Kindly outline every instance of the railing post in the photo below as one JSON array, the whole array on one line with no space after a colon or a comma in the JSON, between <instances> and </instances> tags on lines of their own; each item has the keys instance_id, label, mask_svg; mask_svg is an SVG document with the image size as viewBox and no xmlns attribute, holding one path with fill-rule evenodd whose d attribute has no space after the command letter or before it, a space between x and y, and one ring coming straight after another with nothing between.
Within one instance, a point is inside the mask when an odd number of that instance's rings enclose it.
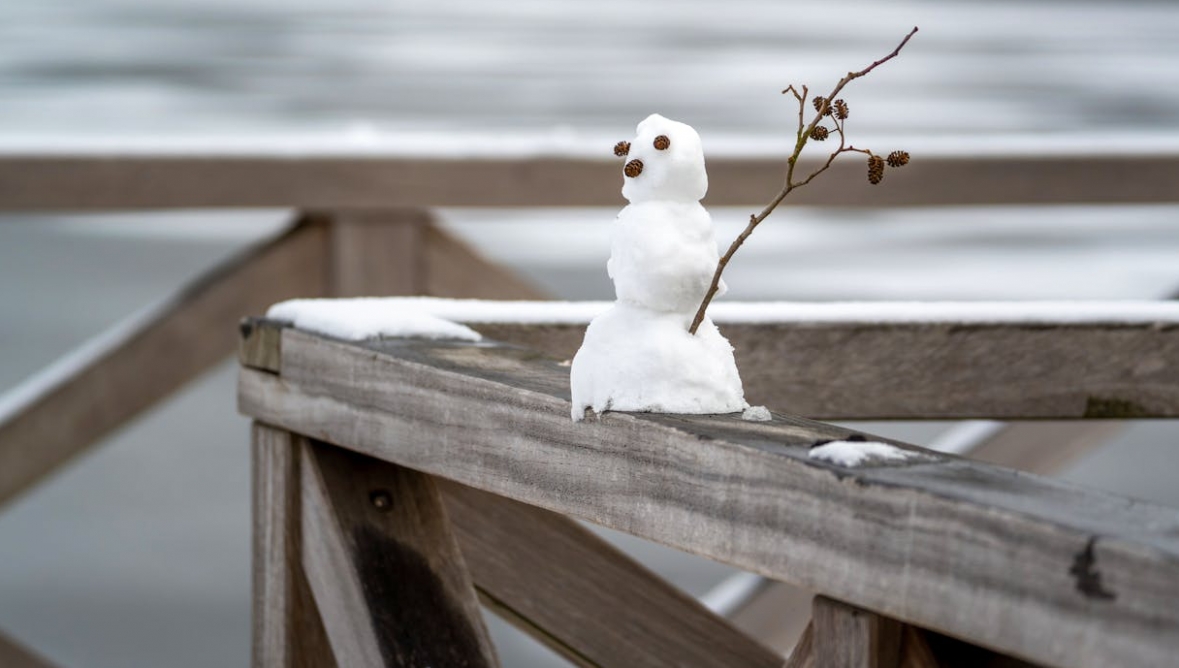
<instances>
[{"instance_id":1,"label":"railing post","mask_svg":"<svg viewBox=\"0 0 1179 668\"><path fill-rule=\"evenodd\" d=\"M813 618L814 630L813 643L816 668L899 668L901 642L903 626L898 621L827 598L820 596L813 601Z\"/></svg>"},{"instance_id":2,"label":"railing post","mask_svg":"<svg viewBox=\"0 0 1179 668\"><path fill-rule=\"evenodd\" d=\"M433 479L427 475L321 443L304 442L300 449L300 493L303 566L338 664L343 668L354 666L465 666L469 668L499 668L499 663L485 628L475 591Z\"/></svg>"},{"instance_id":3,"label":"railing post","mask_svg":"<svg viewBox=\"0 0 1179 668\"><path fill-rule=\"evenodd\" d=\"M329 283L331 294L337 297L415 295L424 293L424 234L432 219L430 212L424 209L346 210L333 212L327 220L329 228Z\"/></svg>"},{"instance_id":4,"label":"railing post","mask_svg":"<svg viewBox=\"0 0 1179 668\"><path fill-rule=\"evenodd\" d=\"M299 476L300 438L288 432L255 422L252 430L253 450L252 463L253 473L253 667L258 668L293 668L297 666L322 666L330 668L336 665L328 644L319 613L311 596L301 564Z\"/></svg>"}]
</instances>

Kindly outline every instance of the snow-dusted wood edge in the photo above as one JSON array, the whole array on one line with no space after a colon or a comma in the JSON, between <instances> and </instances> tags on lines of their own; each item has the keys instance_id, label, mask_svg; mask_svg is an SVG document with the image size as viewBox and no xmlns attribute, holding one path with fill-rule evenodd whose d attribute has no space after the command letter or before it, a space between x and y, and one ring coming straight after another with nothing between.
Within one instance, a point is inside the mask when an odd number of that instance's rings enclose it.
<instances>
[{"instance_id":1,"label":"snow-dusted wood edge","mask_svg":"<svg viewBox=\"0 0 1179 668\"><path fill-rule=\"evenodd\" d=\"M709 311L733 345L749 402L818 419L941 419L964 418L1011 419L1135 418L1179 417L1179 304L1169 302L861 303L719 303ZM279 305L273 312L316 315L319 321L349 321L349 316L364 316L364 321L379 326L383 316L393 321L406 309L469 325L488 338L530 346L562 359L571 359L581 342L587 321L609 306L603 302L505 302L419 298L331 301Z\"/></svg>"},{"instance_id":2,"label":"snow-dusted wood edge","mask_svg":"<svg viewBox=\"0 0 1179 668\"><path fill-rule=\"evenodd\" d=\"M808 448L817 441L848 436L847 429L780 415L769 423L745 422L735 417L610 414L575 425L568 420L568 369L532 350L498 344L461 344L396 340L349 344L289 328L282 330L279 372L244 368L239 382L239 409L257 420L487 491L631 533L808 588L888 616L1038 662L1061 666L1166 665L1179 649L1179 512L966 460L929 453L901 464L847 470L808 459Z\"/></svg>"},{"instance_id":3,"label":"snow-dusted wood edge","mask_svg":"<svg viewBox=\"0 0 1179 668\"><path fill-rule=\"evenodd\" d=\"M605 142L598 157L587 157L584 151L561 154L400 154L396 152L324 152L225 150L69 150L65 148L44 152L0 151L0 211L145 209L158 208L294 207L307 210L415 206L618 206L619 165ZM792 201L802 205L865 206L903 206L1012 204L1150 203L1179 201L1179 154L1105 152L1097 155L1058 154L914 154L913 163L878 187L868 184L860 160L838 161L830 170L836 173L797 192ZM708 164L710 186L707 206L762 204L781 187L786 152L779 155L709 155Z\"/></svg>"}]
</instances>

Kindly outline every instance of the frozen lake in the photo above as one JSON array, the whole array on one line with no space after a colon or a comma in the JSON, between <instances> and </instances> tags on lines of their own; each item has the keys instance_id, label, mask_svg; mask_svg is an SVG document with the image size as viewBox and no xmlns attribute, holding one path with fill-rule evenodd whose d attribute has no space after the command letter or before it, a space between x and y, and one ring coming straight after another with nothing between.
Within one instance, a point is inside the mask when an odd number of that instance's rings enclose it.
<instances>
[{"instance_id":1,"label":"frozen lake","mask_svg":"<svg viewBox=\"0 0 1179 668\"><path fill-rule=\"evenodd\" d=\"M42 0L0 4L0 141L154 135L252 137L297 134L347 138L406 132L566 133L623 137L652 110L694 124L702 135L778 140L790 133L793 108L778 92L791 82L820 87L888 52L913 24L922 28L903 56L849 89L853 137L1026 141L1121 136L1134 143L1179 139L1179 5L1168 2L852 2L829 6L818 17L794 3L746 2L470 2L397 3L373 0ZM249 485L246 423L234 412L233 369L227 364L181 392L0 513L0 627L66 666L221 666L247 663L249 636ZM733 299L1030 299L1159 297L1179 287L1179 206L858 211L801 209L772 218L737 257L727 277ZM0 391L11 387L58 356L276 227L284 212L3 216L0 224ZM609 298L604 268L612 210L443 211L451 227L564 298ZM1174 426L1139 421L1113 446L1065 472L1073 480L1179 506ZM641 557L695 594L705 591L725 570L651 546L634 545ZM868 427L920 443L936 435L940 425L887 425ZM749 211L714 210L719 239L731 240ZM504 665L545 664L537 649L503 645Z\"/></svg>"}]
</instances>

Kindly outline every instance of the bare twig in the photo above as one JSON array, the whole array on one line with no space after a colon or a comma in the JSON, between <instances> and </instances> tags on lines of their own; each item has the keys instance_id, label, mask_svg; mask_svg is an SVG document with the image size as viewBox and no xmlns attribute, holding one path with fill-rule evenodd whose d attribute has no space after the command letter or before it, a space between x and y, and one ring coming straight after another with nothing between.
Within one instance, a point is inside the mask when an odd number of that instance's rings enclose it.
<instances>
[{"instance_id":1,"label":"bare twig","mask_svg":"<svg viewBox=\"0 0 1179 668\"><path fill-rule=\"evenodd\" d=\"M875 155L870 151L846 144L844 129L845 120L828 111L846 85L855 80L866 75L879 66L896 57L918 30L915 26L889 54L858 71L850 72L841 79L817 107L815 115L809 124L805 124L805 108L808 90L806 86L802 86L801 90L792 85L782 92L792 94L799 104L798 129L794 151L788 159L787 174L783 188L760 213L751 215L749 222L720 259L712 278L711 284L695 315L689 331L694 335L704 318L707 309L718 290L722 274L732 257L759 224L794 190L810 183L820 174L828 170L838 156L844 153L852 152ZM803 179L795 181L795 170L800 156L814 130L828 115L832 118L839 141L839 145L822 165Z\"/></svg>"}]
</instances>

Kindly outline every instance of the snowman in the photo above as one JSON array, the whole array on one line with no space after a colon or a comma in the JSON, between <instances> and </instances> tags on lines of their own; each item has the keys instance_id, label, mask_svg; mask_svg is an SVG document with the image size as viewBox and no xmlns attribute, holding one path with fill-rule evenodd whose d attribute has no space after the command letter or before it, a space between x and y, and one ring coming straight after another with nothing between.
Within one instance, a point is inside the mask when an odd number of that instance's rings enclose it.
<instances>
[{"instance_id":1,"label":"snowman","mask_svg":"<svg viewBox=\"0 0 1179 668\"><path fill-rule=\"evenodd\" d=\"M600 414L606 410L678 413L728 413L747 409L731 346L707 316L694 335L687 330L708 288L719 259L711 218L699 201L708 189L701 141L693 127L653 114L638 125L635 139L617 144L614 151L625 159L622 194L629 202L615 220L607 272L615 285L616 303L592 320L571 366L572 419L580 422L588 407Z\"/></svg>"}]
</instances>

